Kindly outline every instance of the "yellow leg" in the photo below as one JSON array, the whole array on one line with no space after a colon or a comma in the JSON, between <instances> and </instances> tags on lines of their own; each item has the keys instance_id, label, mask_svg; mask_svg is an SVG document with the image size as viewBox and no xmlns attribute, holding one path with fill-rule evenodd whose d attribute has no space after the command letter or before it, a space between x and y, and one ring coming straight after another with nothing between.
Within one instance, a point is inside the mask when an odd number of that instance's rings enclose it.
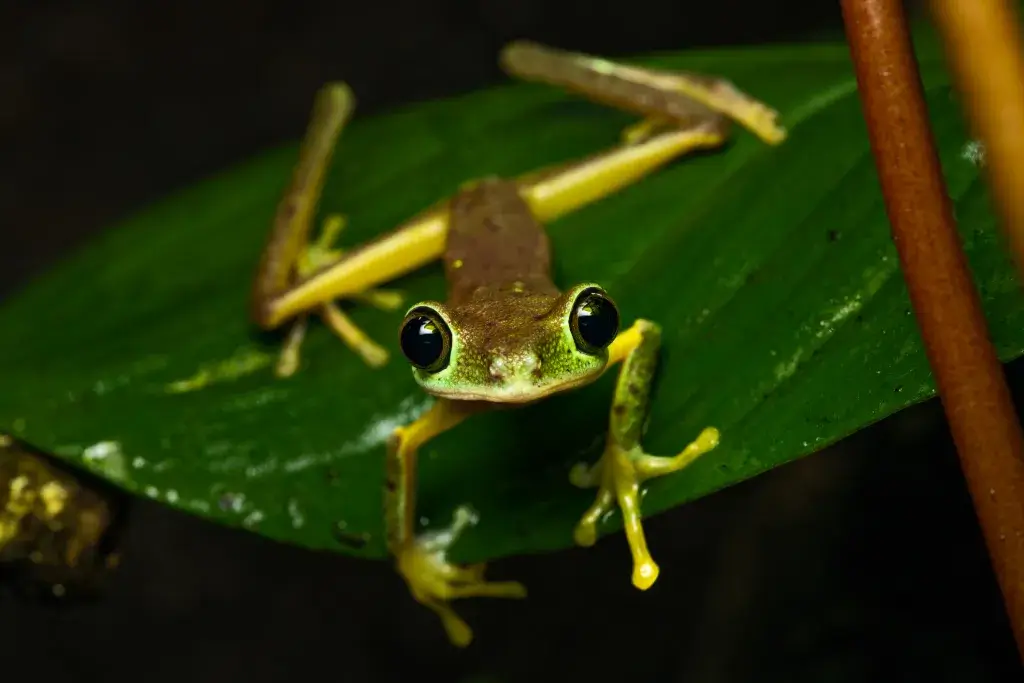
<instances>
[{"instance_id":1,"label":"yellow leg","mask_svg":"<svg viewBox=\"0 0 1024 683\"><path fill-rule=\"evenodd\" d=\"M464 567L448 563L446 553L462 532L477 521L476 515L466 506L457 508L452 524L444 530L415 536L415 519L416 460L419 447L436 436L452 428L473 414L487 409L487 404L456 402L440 399L421 417L409 425L396 429L388 444L388 474L385 501L389 549L395 557L398 570L406 581L413 597L438 615L452 643L463 648L472 641L472 631L449 604L451 600L468 597L523 598L526 594L525 587L516 582L489 582L484 579L485 564Z\"/></svg>"},{"instance_id":2,"label":"yellow leg","mask_svg":"<svg viewBox=\"0 0 1024 683\"><path fill-rule=\"evenodd\" d=\"M379 345L356 325L346 313L332 300L317 305L313 310L344 344L356 353L370 367L381 367L387 363L389 356L387 350ZM344 216L332 215L325 220L318 239L305 247L300 253L296 267L298 278L302 279L340 260L344 252L334 245L345 225ZM300 349L308 324L308 315L302 314L295 319L286 338L276 370L278 377L290 377L298 369L300 362ZM357 300L385 311L393 311L402 305L403 298L399 291L372 289L351 296Z\"/></svg>"},{"instance_id":3,"label":"yellow leg","mask_svg":"<svg viewBox=\"0 0 1024 683\"><path fill-rule=\"evenodd\" d=\"M317 241L310 246L300 263L300 275L304 277L340 261L344 251L335 246L346 223L345 217L334 213L326 218ZM394 311L403 305L403 295L395 290L375 288L353 294L349 297L386 311Z\"/></svg>"},{"instance_id":4,"label":"yellow leg","mask_svg":"<svg viewBox=\"0 0 1024 683\"><path fill-rule=\"evenodd\" d=\"M306 278L340 260L343 252L332 248L344 226L344 218L332 215L325 222L317 240L311 243L309 239L312 223L328 166L338 139L354 108L354 97L345 83L329 83L318 94L290 185L279 203L268 242L262 256L254 284L252 303L252 316L264 328L274 328L286 319L274 319L273 308ZM276 373L283 377L292 375L299 367L301 345L307 331L309 314L319 314L337 335L369 365L376 367L387 362L388 353L370 339L332 302L336 297L322 297L288 316L294 318L276 367ZM389 311L401 307L401 297L397 292L367 291L351 293L351 297Z\"/></svg>"},{"instance_id":5,"label":"yellow leg","mask_svg":"<svg viewBox=\"0 0 1024 683\"><path fill-rule=\"evenodd\" d=\"M609 365L622 362L611 411L610 425L603 455L594 466L579 462L570 473L570 482L581 488L598 487L596 501L583 515L575 530L574 537L577 544L588 547L597 540L597 523L617 504L623 516L624 525L634 564L632 583L639 589L646 590L658 579L659 569L649 552L643 530L640 503L640 485L647 480L681 470L705 453L715 448L720 440L718 430L709 426L678 455L673 457L657 457L644 452L640 441L660 340L660 329L652 322L640 320L617 337L610 349Z\"/></svg>"}]
</instances>

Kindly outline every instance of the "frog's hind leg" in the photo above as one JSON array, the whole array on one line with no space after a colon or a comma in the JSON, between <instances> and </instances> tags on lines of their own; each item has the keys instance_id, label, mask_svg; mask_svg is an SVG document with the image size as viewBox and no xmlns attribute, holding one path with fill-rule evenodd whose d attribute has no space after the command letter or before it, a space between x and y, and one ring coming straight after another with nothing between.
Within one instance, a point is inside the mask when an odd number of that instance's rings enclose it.
<instances>
[{"instance_id":1,"label":"frog's hind leg","mask_svg":"<svg viewBox=\"0 0 1024 683\"><path fill-rule=\"evenodd\" d=\"M596 542L598 521L617 504L622 513L625 531L634 561L632 581L636 588L647 589L656 581L659 571L648 550L643 530L640 506L640 485L646 480L681 470L718 444L719 432L710 426L673 458L645 454L640 443L647 410L651 382L656 366L661 334L659 326L652 322L640 319L630 328L619 335L610 348L609 366L619 361L623 363L618 379L610 413L610 423L604 453L595 465L577 464L570 473L570 482L579 487L598 487L596 501L583 515L575 530L574 537L578 545L589 546Z\"/></svg>"},{"instance_id":2,"label":"frog's hind leg","mask_svg":"<svg viewBox=\"0 0 1024 683\"><path fill-rule=\"evenodd\" d=\"M690 72L675 72L628 65L585 54L562 50L527 41L515 41L504 47L500 59L502 67L511 74L525 80L538 81L565 88L597 102L644 116L644 120L624 131L624 141L629 144L641 142L667 127L691 127L695 121L705 120L716 114L725 116L742 124L767 143L778 144L786 137L786 130L777 124L778 112L741 91L727 80Z\"/></svg>"},{"instance_id":3,"label":"frog's hind leg","mask_svg":"<svg viewBox=\"0 0 1024 683\"><path fill-rule=\"evenodd\" d=\"M318 237L313 243L309 242L312 220L322 190L325 173L342 130L354 108L354 96L344 83L332 83L324 87L318 94L290 185L279 203L270 237L264 251L254 283L252 310L254 319L263 327L269 327L269 311L276 300L304 278L340 259L343 253L333 246L344 225L344 217L333 215L326 219ZM309 314L317 314L338 337L370 366L379 367L388 361L388 353L358 328L336 303L327 299L309 310L296 315L286 336L276 369L279 377L291 376L299 366L301 345L305 337ZM401 306L402 298L396 291L369 290L356 294L352 298L386 310L393 310Z\"/></svg>"}]
</instances>

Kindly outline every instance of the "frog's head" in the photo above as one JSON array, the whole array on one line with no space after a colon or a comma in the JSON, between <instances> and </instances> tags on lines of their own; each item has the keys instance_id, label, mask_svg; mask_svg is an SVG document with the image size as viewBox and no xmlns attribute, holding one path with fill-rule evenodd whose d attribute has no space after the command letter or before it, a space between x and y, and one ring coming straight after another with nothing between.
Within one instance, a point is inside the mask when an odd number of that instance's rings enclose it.
<instances>
[{"instance_id":1,"label":"frog's head","mask_svg":"<svg viewBox=\"0 0 1024 683\"><path fill-rule=\"evenodd\" d=\"M417 304L408 311L400 329L401 350L413 367L414 379L429 393L443 398L510 403L527 403L560 391L588 383L600 375L608 361L608 348L619 331L619 315L615 304L601 287L587 282L560 294L538 294L525 291L500 291L457 306L450 306L430 301Z\"/></svg>"}]
</instances>

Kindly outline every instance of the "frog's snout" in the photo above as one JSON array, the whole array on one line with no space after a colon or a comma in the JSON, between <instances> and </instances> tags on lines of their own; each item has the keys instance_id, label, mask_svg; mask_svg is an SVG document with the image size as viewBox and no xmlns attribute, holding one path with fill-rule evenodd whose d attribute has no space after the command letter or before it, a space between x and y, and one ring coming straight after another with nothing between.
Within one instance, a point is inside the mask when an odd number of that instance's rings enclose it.
<instances>
[{"instance_id":1,"label":"frog's snout","mask_svg":"<svg viewBox=\"0 0 1024 683\"><path fill-rule=\"evenodd\" d=\"M497 355L493 358L489 366L489 375L495 380L502 382L518 379L527 380L537 377L541 369L541 360L534 352L524 352L513 356Z\"/></svg>"}]
</instances>

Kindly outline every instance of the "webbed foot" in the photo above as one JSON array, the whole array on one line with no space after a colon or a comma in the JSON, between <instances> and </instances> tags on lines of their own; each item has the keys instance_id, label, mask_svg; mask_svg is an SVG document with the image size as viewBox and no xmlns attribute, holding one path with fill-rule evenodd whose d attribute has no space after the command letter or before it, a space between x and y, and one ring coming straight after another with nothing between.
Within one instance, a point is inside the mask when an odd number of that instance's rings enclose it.
<instances>
[{"instance_id":1,"label":"webbed foot","mask_svg":"<svg viewBox=\"0 0 1024 683\"><path fill-rule=\"evenodd\" d=\"M526 588L518 582L489 582L484 579L485 563L466 566L460 566L449 563L445 558L448 548L455 542L462 531L476 522L476 516L466 507L461 507L456 510L451 526L441 531L422 535L396 552L398 571L405 579L414 598L432 610L439 616L451 642L460 647L468 646L473 638L472 630L455 612L448 602L455 599L469 597L522 598L526 596Z\"/></svg>"},{"instance_id":2,"label":"webbed foot","mask_svg":"<svg viewBox=\"0 0 1024 683\"><path fill-rule=\"evenodd\" d=\"M645 454L639 444L630 449L623 448L610 438L602 456L596 464L579 463L570 471L570 481L576 486L582 488L598 487L598 491L595 502L584 514L575 529L574 538L578 545L591 546L596 542L598 522L617 505L621 509L627 538L633 558L634 567L632 577L633 585L644 591L658 579L659 568L650 555L643 532L639 487L644 481L683 469L703 454L715 448L719 441L719 431L709 426L679 454L673 457L662 457Z\"/></svg>"}]
</instances>

